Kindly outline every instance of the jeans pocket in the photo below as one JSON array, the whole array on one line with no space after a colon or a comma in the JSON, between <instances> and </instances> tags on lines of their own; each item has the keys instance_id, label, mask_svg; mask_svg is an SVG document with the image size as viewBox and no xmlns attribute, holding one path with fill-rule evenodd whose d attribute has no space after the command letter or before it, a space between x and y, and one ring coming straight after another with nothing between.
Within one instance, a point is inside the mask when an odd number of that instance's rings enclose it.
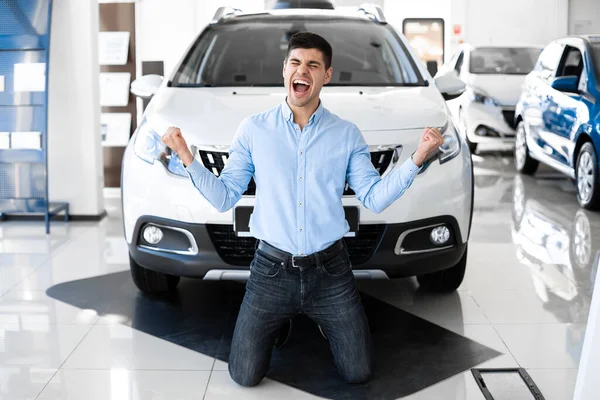
<instances>
[{"instance_id":1,"label":"jeans pocket","mask_svg":"<svg viewBox=\"0 0 600 400\"><path fill-rule=\"evenodd\" d=\"M279 274L281 263L272 260L264 256L257 252L250 266L250 271L256 274L267 278L271 278L275 277Z\"/></svg>"},{"instance_id":2,"label":"jeans pocket","mask_svg":"<svg viewBox=\"0 0 600 400\"><path fill-rule=\"evenodd\" d=\"M352 271L351 263L347 252L341 252L340 254L322 265L321 268L325 275L331 277L337 277L345 275Z\"/></svg>"}]
</instances>

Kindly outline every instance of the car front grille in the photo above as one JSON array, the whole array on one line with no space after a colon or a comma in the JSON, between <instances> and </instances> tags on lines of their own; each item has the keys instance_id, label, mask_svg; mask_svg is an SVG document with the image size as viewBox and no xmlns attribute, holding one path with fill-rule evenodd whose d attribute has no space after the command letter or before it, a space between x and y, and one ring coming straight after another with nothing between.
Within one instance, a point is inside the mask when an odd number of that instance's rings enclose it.
<instances>
[{"instance_id":1,"label":"car front grille","mask_svg":"<svg viewBox=\"0 0 600 400\"><path fill-rule=\"evenodd\" d=\"M207 229L211 240L218 254L224 262L231 265L238 266L249 266L254 256L256 245L256 239L251 237L237 237L233 229L233 225L211 224L207 224ZM371 225L360 225L359 230L355 237L348 237L344 238L348 247L351 263L354 265L359 265L368 261L372 256L380 241L385 229L385 225L377 224Z\"/></svg>"},{"instance_id":2,"label":"car front grille","mask_svg":"<svg viewBox=\"0 0 600 400\"><path fill-rule=\"evenodd\" d=\"M212 172L215 176L219 177L223 169L228 158L228 152L222 151L213 151L199 149L198 154L204 166ZM374 151L370 153L371 155L371 161L379 173L382 174L387 170L392 160L394 154L394 150L390 149L388 150ZM256 185L253 178L252 178L246 191L242 195L255 195L256 189ZM355 194L346 184L343 195L346 196L351 196Z\"/></svg>"},{"instance_id":3,"label":"car front grille","mask_svg":"<svg viewBox=\"0 0 600 400\"><path fill-rule=\"evenodd\" d=\"M503 110L502 113L504 117L505 120L510 127L514 129L516 128L515 121L515 110Z\"/></svg>"}]
</instances>

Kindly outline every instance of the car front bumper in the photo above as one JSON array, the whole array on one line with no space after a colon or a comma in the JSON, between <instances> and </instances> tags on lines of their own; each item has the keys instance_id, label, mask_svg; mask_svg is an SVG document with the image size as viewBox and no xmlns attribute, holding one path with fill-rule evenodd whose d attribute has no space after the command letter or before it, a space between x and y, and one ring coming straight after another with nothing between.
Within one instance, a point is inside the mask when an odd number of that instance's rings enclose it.
<instances>
[{"instance_id":1,"label":"car front bumper","mask_svg":"<svg viewBox=\"0 0 600 400\"><path fill-rule=\"evenodd\" d=\"M465 114L466 131L469 139L472 143L514 142L515 133L514 124L515 107L500 107L487 105L476 103L472 103L466 107Z\"/></svg>"},{"instance_id":2,"label":"car front bumper","mask_svg":"<svg viewBox=\"0 0 600 400\"><path fill-rule=\"evenodd\" d=\"M209 279L243 279L248 276L250 262L254 254L256 239L249 237L236 237L232 225L200 224L187 223L150 216L143 216L137 222L132 241L129 245L129 252L134 261L145 268L173 275ZM425 274L449 268L457 264L467 247L455 218L451 216L441 216L423 220L394 224L383 224L361 225L356 237L345 238L357 278L397 278ZM153 246L143 239L142 229L149 224L162 227L163 231L172 233L165 236L166 247L160 249L161 244ZM431 229L443 225L447 226L450 231L450 242L436 247L428 240Z\"/></svg>"}]
</instances>

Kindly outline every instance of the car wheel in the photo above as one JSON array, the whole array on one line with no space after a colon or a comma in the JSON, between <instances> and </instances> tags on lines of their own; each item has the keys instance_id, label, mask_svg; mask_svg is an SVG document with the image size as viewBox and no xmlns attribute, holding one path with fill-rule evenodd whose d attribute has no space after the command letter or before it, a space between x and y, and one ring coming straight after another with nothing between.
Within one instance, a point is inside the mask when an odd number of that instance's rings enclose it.
<instances>
[{"instance_id":1,"label":"car wheel","mask_svg":"<svg viewBox=\"0 0 600 400\"><path fill-rule=\"evenodd\" d=\"M590 141L583 144L578 155L576 169L577 196L580 205L586 209L594 210L600 208L600 186L598 183L598 159L593 145Z\"/></svg>"},{"instance_id":2,"label":"car wheel","mask_svg":"<svg viewBox=\"0 0 600 400\"><path fill-rule=\"evenodd\" d=\"M157 272L143 267L136 263L130 256L130 268L133 281L140 291L149 294L166 294L175 290L180 280L180 277Z\"/></svg>"},{"instance_id":3,"label":"car wheel","mask_svg":"<svg viewBox=\"0 0 600 400\"><path fill-rule=\"evenodd\" d=\"M539 165L539 162L531 157L527 145L524 122L520 121L517 127L516 132L514 155L514 161L516 170L520 173L527 175L533 175L536 171Z\"/></svg>"},{"instance_id":4,"label":"car wheel","mask_svg":"<svg viewBox=\"0 0 600 400\"><path fill-rule=\"evenodd\" d=\"M450 268L432 273L418 276L416 277L422 289L426 291L435 292L450 292L456 290L461 284L463 280L466 268L468 248L466 247L463 255L456 265Z\"/></svg>"},{"instance_id":5,"label":"car wheel","mask_svg":"<svg viewBox=\"0 0 600 400\"><path fill-rule=\"evenodd\" d=\"M477 143L471 142L468 135L466 120L464 117L464 113L462 109L460 109L459 112L459 121L460 127L465 136L466 141L471 154L474 154L477 148Z\"/></svg>"}]
</instances>

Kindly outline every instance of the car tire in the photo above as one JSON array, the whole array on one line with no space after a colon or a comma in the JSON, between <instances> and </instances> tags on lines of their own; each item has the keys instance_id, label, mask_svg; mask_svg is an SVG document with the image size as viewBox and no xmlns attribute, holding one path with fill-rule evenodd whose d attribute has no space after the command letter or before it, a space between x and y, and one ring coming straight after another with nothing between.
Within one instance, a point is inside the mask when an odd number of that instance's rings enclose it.
<instances>
[{"instance_id":1,"label":"car tire","mask_svg":"<svg viewBox=\"0 0 600 400\"><path fill-rule=\"evenodd\" d=\"M525 126L523 121L520 121L517 126L515 138L514 159L515 168L520 173L526 175L532 175L536 172L539 165L539 162L531 157L527 146L526 137Z\"/></svg>"},{"instance_id":2,"label":"car tire","mask_svg":"<svg viewBox=\"0 0 600 400\"><path fill-rule=\"evenodd\" d=\"M133 281L139 290L147 294L165 294L174 292L180 280L180 277L162 273L145 268L136 263L130 255L130 269Z\"/></svg>"},{"instance_id":3,"label":"car tire","mask_svg":"<svg viewBox=\"0 0 600 400\"><path fill-rule=\"evenodd\" d=\"M573 226L571 233L571 240L569 248L569 254L572 267L575 266L578 268L573 268L574 273L591 271L596 261L594 248L597 238L593 229L592 229L590 221L585 211L580 209L575 216Z\"/></svg>"},{"instance_id":4,"label":"car tire","mask_svg":"<svg viewBox=\"0 0 600 400\"><path fill-rule=\"evenodd\" d=\"M600 206L600 186L598 183L599 178L598 163L598 159L593 144L589 142L584 143L579 152L575 170L576 176L577 196L580 206L589 210L597 210Z\"/></svg>"},{"instance_id":5,"label":"car tire","mask_svg":"<svg viewBox=\"0 0 600 400\"><path fill-rule=\"evenodd\" d=\"M477 143L471 142L468 136L467 126L466 121L464 118L464 116L462 108L459 111L459 121L460 127L462 130L467 144L471 154L475 154L475 152L477 148Z\"/></svg>"},{"instance_id":6,"label":"car tire","mask_svg":"<svg viewBox=\"0 0 600 400\"><path fill-rule=\"evenodd\" d=\"M447 269L428 274L416 276L422 290L430 292L451 292L456 290L462 283L466 269L468 248L465 248L464 254L458 262L457 264Z\"/></svg>"}]
</instances>

